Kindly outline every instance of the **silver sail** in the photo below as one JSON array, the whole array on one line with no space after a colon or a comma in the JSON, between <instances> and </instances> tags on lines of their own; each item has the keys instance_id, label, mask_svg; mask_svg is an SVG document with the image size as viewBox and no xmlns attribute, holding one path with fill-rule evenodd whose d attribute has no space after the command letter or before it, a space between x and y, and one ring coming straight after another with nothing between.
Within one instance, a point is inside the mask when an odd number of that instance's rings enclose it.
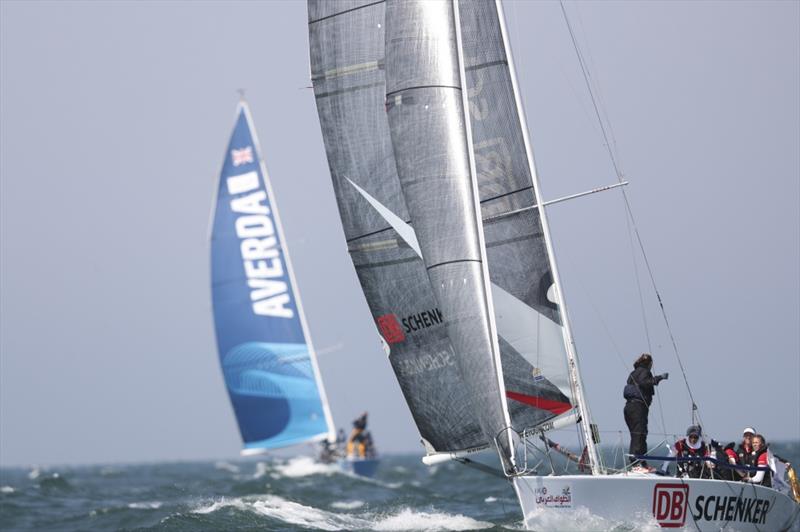
<instances>
[{"instance_id":1,"label":"silver sail","mask_svg":"<svg viewBox=\"0 0 800 532\"><path fill-rule=\"evenodd\" d=\"M430 282L422 260L398 178L385 107L384 42L384 3L371 1L310 1L308 5L312 78L329 165L348 247L367 301L389 354L389 359L421 435L434 451L458 451L484 446L487 441L476 419L455 363L454 352L444 324L446 317L433 296Z\"/></svg>"},{"instance_id":2,"label":"silver sail","mask_svg":"<svg viewBox=\"0 0 800 532\"><path fill-rule=\"evenodd\" d=\"M388 20L383 1L308 1L312 78L329 164L349 249L368 303L417 426L432 451L456 451L488 445L511 421L516 431L528 431L573 408L575 403L565 357L565 333L541 218L535 206L536 195L498 14L493 2L388 2ZM469 121L464 115L458 52L463 50L464 80L469 96ZM470 174L468 134L472 135L475 181ZM389 60L384 59L384 29L389 26ZM457 27L461 32L461 49L457 48ZM502 455L512 455L506 442Z\"/></svg>"},{"instance_id":3,"label":"silver sail","mask_svg":"<svg viewBox=\"0 0 800 532\"><path fill-rule=\"evenodd\" d=\"M471 408L488 439L497 441L501 456L511 460L506 466L513 466L513 444L508 438L510 424L497 342L492 320L480 219L477 204L477 186L473 181L463 103L457 14L454 3L448 0L428 1L388 0L386 10L386 71L387 111L399 178L435 297L446 318L447 330L456 352L456 362L469 395Z\"/></svg>"}]
</instances>

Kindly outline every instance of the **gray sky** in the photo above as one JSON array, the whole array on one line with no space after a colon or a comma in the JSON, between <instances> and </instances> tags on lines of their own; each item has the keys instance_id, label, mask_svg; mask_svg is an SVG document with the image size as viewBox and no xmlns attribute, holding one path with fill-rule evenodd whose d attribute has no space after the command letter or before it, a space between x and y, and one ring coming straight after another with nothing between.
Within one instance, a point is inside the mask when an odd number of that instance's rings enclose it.
<instances>
[{"instance_id":1,"label":"gray sky","mask_svg":"<svg viewBox=\"0 0 800 532\"><path fill-rule=\"evenodd\" d=\"M0 1L0 465L189 459L237 456L241 445L218 365L211 319L207 235L213 192L233 123L238 88L246 88L278 203L336 423L345 427L360 410L369 409L374 433L383 452L420 451L417 434L376 336L346 251L329 177L309 77L305 2L24 2ZM611 123L637 220L706 429L722 439L735 439L744 425L753 425L769 439L800 439L800 2L569 2L567 8ZM551 226L591 407L607 442L619 441L613 431L623 429L621 389L635 355L647 349L632 264L631 245L619 192L607 192L550 207ZM615 179L557 2L507 2L508 24L545 199L613 183ZM656 368L672 375L659 389L667 432L682 433L689 419L685 387L646 277L641 277ZM657 405L651 418L651 432L662 432Z\"/></svg>"}]
</instances>

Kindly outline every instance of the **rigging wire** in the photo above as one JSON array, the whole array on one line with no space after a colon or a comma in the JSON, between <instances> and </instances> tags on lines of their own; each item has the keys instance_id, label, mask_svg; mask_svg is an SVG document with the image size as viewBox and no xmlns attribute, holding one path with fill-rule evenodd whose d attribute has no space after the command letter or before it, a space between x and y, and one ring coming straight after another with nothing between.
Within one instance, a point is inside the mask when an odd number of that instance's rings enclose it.
<instances>
[{"instance_id":1,"label":"rigging wire","mask_svg":"<svg viewBox=\"0 0 800 532\"><path fill-rule=\"evenodd\" d=\"M653 272L646 254L645 250L626 191L621 190L629 220L634 233L646 267L653 289L655 293L670 340L691 401L691 416L693 424L702 423L697 405L690 386L665 309L662 298L656 284ZM568 17L563 0L558 1L573 44L598 122L599 122L604 142L610 157L611 162L618 180L622 182L624 177L610 141L606 125L602 118L594 91L591 84L587 65L578 45L573 29Z\"/></svg>"}]
</instances>

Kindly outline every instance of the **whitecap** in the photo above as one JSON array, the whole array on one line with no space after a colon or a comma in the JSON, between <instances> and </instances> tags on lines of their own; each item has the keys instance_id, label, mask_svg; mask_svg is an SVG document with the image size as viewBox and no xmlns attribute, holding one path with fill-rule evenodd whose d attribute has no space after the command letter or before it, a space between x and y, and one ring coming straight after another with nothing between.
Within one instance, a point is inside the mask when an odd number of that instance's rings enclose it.
<instances>
[{"instance_id":1,"label":"whitecap","mask_svg":"<svg viewBox=\"0 0 800 532\"><path fill-rule=\"evenodd\" d=\"M291 459L284 464L279 464L275 466L276 471L283 477L294 478L302 477L311 475L322 474L328 475L342 472L337 464L325 464L315 461L312 457L300 456Z\"/></svg>"},{"instance_id":2,"label":"whitecap","mask_svg":"<svg viewBox=\"0 0 800 532\"><path fill-rule=\"evenodd\" d=\"M653 519L651 515L636 516L628 522L610 520L593 514L586 507L579 507L566 512L560 509L550 508L544 508L538 509L528 514L527 519L529 529L538 530L572 530L578 532L589 532L597 530L628 529L632 526L638 531L645 532L655 532L662 529Z\"/></svg>"},{"instance_id":3,"label":"whitecap","mask_svg":"<svg viewBox=\"0 0 800 532\"><path fill-rule=\"evenodd\" d=\"M4 486L0 487L0 493L10 494L15 492L16 491L13 487L9 486Z\"/></svg>"},{"instance_id":4,"label":"whitecap","mask_svg":"<svg viewBox=\"0 0 800 532\"><path fill-rule=\"evenodd\" d=\"M216 470L220 470L227 471L233 473L237 473L241 470L237 465L227 462L223 461L219 461L214 464Z\"/></svg>"},{"instance_id":5,"label":"whitecap","mask_svg":"<svg viewBox=\"0 0 800 532\"><path fill-rule=\"evenodd\" d=\"M210 513L226 507L234 507L241 510L254 512L290 524L308 528L314 528L324 530L345 530L369 528L371 523L367 520L322 510L284 499L280 497L271 495L264 497L255 497L224 499L196 508L193 512L203 514Z\"/></svg>"},{"instance_id":6,"label":"whitecap","mask_svg":"<svg viewBox=\"0 0 800 532\"><path fill-rule=\"evenodd\" d=\"M40 476L41 472L41 471L38 467L34 467L28 474L28 478L32 480L36 479Z\"/></svg>"},{"instance_id":7,"label":"whitecap","mask_svg":"<svg viewBox=\"0 0 800 532\"><path fill-rule=\"evenodd\" d=\"M159 508L164 504L160 501L148 501L146 502L139 502L129 503L127 506L132 509L157 509Z\"/></svg>"},{"instance_id":8,"label":"whitecap","mask_svg":"<svg viewBox=\"0 0 800 532\"><path fill-rule=\"evenodd\" d=\"M397 514L385 517L372 525L375 530L388 531L414 530L435 531L447 531L474 530L490 528L494 527L492 523L480 521L460 514L432 513L420 512L410 509L405 509Z\"/></svg>"},{"instance_id":9,"label":"whitecap","mask_svg":"<svg viewBox=\"0 0 800 532\"><path fill-rule=\"evenodd\" d=\"M365 501L356 500L351 501L339 501L333 502L330 506L333 508L347 510L351 510L359 508L365 505Z\"/></svg>"},{"instance_id":10,"label":"whitecap","mask_svg":"<svg viewBox=\"0 0 800 532\"><path fill-rule=\"evenodd\" d=\"M269 465L264 462L256 462L256 468L252 478L258 479L264 477L268 473L269 469Z\"/></svg>"},{"instance_id":11,"label":"whitecap","mask_svg":"<svg viewBox=\"0 0 800 532\"><path fill-rule=\"evenodd\" d=\"M497 501L497 498L495 497L490 496L485 498L484 502L488 503L492 503Z\"/></svg>"}]
</instances>

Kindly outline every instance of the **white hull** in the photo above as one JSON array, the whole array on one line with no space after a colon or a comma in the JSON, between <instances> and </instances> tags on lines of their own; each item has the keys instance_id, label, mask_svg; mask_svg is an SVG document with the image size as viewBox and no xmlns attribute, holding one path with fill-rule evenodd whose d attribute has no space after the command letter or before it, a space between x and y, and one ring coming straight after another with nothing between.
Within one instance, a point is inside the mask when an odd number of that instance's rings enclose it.
<instances>
[{"instance_id":1,"label":"white hull","mask_svg":"<svg viewBox=\"0 0 800 532\"><path fill-rule=\"evenodd\" d=\"M612 523L639 523L671 528L705 531L733 530L738 531L776 531L789 529L800 514L800 506L788 496L775 490L749 484L717 480L683 479L662 476L629 474L608 476L526 476L514 478L513 483L522 508L526 529L541 529L542 525L552 521L553 513L589 514L608 520Z\"/></svg>"}]
</instances>

